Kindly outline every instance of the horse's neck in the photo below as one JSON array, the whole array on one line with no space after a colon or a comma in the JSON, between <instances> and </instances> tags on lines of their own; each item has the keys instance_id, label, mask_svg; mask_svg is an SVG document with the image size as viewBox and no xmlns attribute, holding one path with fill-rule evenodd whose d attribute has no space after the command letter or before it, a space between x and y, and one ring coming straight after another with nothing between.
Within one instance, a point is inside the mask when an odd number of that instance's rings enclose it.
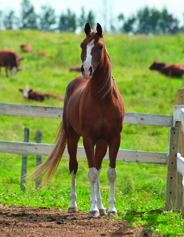
<instances>
[{"instance_id":1,"label":"horse's neck","mask_svg":"<svg viewBox=\"0 0 184 237\"><path fill-rule=\"evenodd\" d=\"M109 97L112 92L112 80L111 69L111 65L110 60L108 55L106 55L104 62L104 63L101 69L94 72L93 76L91 79L91 91L93 95L97 98L97 97L101 100L102 100Z\"/></svg>"}]
</instances>

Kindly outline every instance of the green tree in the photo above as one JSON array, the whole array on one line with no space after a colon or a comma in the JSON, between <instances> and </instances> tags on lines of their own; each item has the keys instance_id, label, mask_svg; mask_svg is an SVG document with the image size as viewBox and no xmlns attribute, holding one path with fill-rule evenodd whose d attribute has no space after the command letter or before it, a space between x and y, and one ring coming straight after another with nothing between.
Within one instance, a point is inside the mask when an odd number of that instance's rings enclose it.
<instances>
[{"instance_id":1,"label":"green tree","mask_svg":"<svg viewBox=\"0 0 184 237\"><path fill-rule=\"evenodd\" d=\"M151 33L152 34L156 34L169 33L174 34L179 31L179 22L177 18L176 18L171 14L169 14L166 8L162 8L164 9L160 12L154 8L150 9L147 7L145 7L145 8L138 11L137 14L137 23L138 21L137 29L136 33L143 33L147 34Z\"/></svg>"},{"instance_id":2,"label":"green tree","mask_svg":"<svg viewBox=\"0 0 184 237\"><path fill-rule=\"evenodd\" d=\"M15 24L16 24L17 17L16 19L15 12L13 10L9 10L11 11L6 15L4 16L3 20L3 24L5 29L13 29Z\"/></svg>"},{"instance_id":3,"label":"green tree","mask_svg":"<svg viewBox=\"0 0 184 237\"><path fill-rule=\"evenodd\" d=\"M87 17L86 22L89 22L90 25L93 30L95 26L95 17L94 13L90 10L88 13Z\"/></svg>"},{"instance_id":4,"label":"green tree","mask_svg":"<svg viewBox=\"0 0 184 237\"><path fill-rule=\"evenodd\" d=\"M78 20L78 23L79 27L84 27L86 23L86 20L84 7L82 7L81 10L81 14Z\"/></svg>"},{"instance_id":5,"label":"green tree","mask_svg":"<svg viewBox=\"0 0 184 237\"><path fill-rule=\"evenodd\" d=\"M67 13L66 14L62 13L59 17L59 21L58 30L62 32L63 31L71 32L75 32L76 28L77 28L76 21L76 14L71 12L71 10L69 9L67 9Z\"/></svg>"},{"instance_id":6,"label":"green tree","mask_svg":"<svg viewBox=\"0 0 184 237\"><path fill-rule=\"evenodd\" d=\"M178 32L179 30L179 20L176 18L171 14L169 14L166 8L163 8L163 9L160 15L161 15L158 23L160 31L163 33L169 33L174 34Z\"/></svg>"},{"instance_id":7,"label":"green tree","mask_svg":"<svg viewBox=\"0 0 184 237\"><path fill-rule=\"evenodd\" d=\"M0 29L2 28L3 18L2 20L3 14L1 10L0 13Z\"/></svg>"},{"instance_id":8,"label":"green tree","mask_svg":"<svg viewBox=\"0 0 184 237\"><path fill-rule=\"evenodd\" d=\"M39 28L40 30L45 31L51 31L53 30L52 26L56 23L56 19L55 10L53 9L49 6L42 6L41 8L41 12L39 16L40 21Z\"/></svg>"},{"instance_id":9,"label":"green tree","mask_svg":"<svg viewBox=\"0 0 184 237\"><path fill-rule=\"evenodd\" d=\"M134 15L130 17L126 20L125 19L123 14L122 13L118 16L118 20L123 22L123 24L121 28L119 29L122 31L127 33L132 32L133 34L134 30L134 26L136 21L136 17Z\"/></svg>"},{"instance_id":10,"label":"green tree","mask_svg":"<svg viewBox=\"0 0 184 237\"><path fill-rule=\"evenodd\" d=\"M92 10L89 11L86 17L85 11L83 6L81 9L81 14L79 18L78 19L78 23L79 27L84 27L87 22L89 22L90 25L93 30L95 26L95 16L92 11ZM82 31L83 33L83 28Z\"/></svg>"},{"instance_id":11,"label":"green tree","mask_svg":"<svg viewBox=\"0 0 184 237\"><path fill-rule=\"evenodd\" d=\"M38 29L37 19L37 15L36 14L33 6L29 0L23 0L21 4L22 9L21 11L21 15L19 27L21 29Z\"/></svg>"}]
</instances>

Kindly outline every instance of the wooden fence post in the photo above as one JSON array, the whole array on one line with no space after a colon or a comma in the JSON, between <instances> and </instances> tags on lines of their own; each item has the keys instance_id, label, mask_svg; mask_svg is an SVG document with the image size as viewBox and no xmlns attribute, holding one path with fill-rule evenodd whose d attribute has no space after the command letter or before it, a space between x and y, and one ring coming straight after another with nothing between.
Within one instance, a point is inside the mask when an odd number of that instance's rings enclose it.
<instances>
[{"instance_id":1,"label":"wooden fence post","mask_svg":"<svg viewBox=\"0 0 184 237\"><path fill-rule=\"evenodd\" d=\"M182 195L183 191L182 182L182 175L177 172L176 181L176 208L178 209L182 209ZM184 134L181 129L181 122L179 122L179 151L182 157L184 157ZM177 90L177 104L180 105L184 105L184 88L182 88Z\"/></svg>"},{"instance_id":2,"label":"wooden fence post","mask_svg":"<svg viewBox=\"0 0 184 237\"><path fill-rule=\"evenodd\" d=\"M176 161L177 157L178 139L178 128L176 127L173 127L169 128L169 137L168 142L169 140L168 147L168 151L167 170L167 177L166 190L165 209L168 210L175 209L176 207L176 185L177 167L177 163Z\"/></svg>"},{"instance_id":3,"label":"wooden fence post","mask_svg":"<svg viewBox=\"0 0 184 237\"><path fill-rule=\"evenodd\" d=\"M24 155L23 153L22 160L22 164L21 177L21 181L20 185L22 193L24 191L25 191L26 178L27 170L27 155ZM24 142L29 142L29 128L24 128Z\"/></svg>"},{"instance_id":4,"label":"wooden fence post","mask_svg":"<svg viewBox=\"0 0 184 237\"><path fill-rule=\"evenodd\" d=\"M42 137L42 133L39 129L36 133L36 143L41 143ZM41 155L37 155L36 158L36 167L40 165L42 162L42 156ZM41 179L38 177L36 177L36 189L41 189Z\"/></svg>"}]
</instances>

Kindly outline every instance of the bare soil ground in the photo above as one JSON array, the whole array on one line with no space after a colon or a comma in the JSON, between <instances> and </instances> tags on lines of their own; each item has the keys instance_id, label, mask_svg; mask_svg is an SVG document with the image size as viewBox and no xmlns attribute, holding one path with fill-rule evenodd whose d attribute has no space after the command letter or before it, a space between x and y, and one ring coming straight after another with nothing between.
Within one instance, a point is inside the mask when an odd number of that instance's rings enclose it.
<instances>
[{"instance_id":1,"label":"bare soil ground","mask_svg":"<svg viewBox=\"0 0 184 237\"><path fill-rule=\"evenodd\" d=\"M52 209L38 208L18 206L5 206L0 203L0 236L2 237L13 236L11 237L22 236L38 237L42 236L46 237L49 236L53 237L57 236L74 237L84 236L88 237L93 236L93 237L104 236L118 237L122 236L151 237L153 233L143 232L143 227L139 226L138 228L131 228L129 223L125 221L113 219L113 218L108 219L104 217L98 218L88 218L88 213L83 213L79 212L71 214L65 211L56 210Z\"/></svg>"}]
</instances>

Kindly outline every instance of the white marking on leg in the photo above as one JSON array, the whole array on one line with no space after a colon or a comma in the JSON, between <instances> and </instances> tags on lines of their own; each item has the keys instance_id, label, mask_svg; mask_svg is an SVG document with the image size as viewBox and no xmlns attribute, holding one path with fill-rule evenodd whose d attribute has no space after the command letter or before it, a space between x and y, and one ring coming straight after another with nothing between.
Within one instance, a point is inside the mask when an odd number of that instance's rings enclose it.
<instances>
[{"instance_id":1,"label":"white marking on leg","mask_svg":"<svg viewBox=\"0 0 184 237\"><path fill-rule=\"evenodd\" d=\"M90 73L89 69L90 67L91 65L92 67L92 57L91 53L94 46L94 40L93 40L87 45L86 54L86 58L83 64L85 75L87 77L89 77Z\"/></svg>"},{"instance_id":2,"label":"white marking on leg","mask_svg":"<svg viewBox=\"0 0 184 237\"><path fill-rule=\"evenodd\" d=\"M98 211L97 202L96 193L95 186L96 188L97 174L97 169L95 168L89 168L88 174L88 178L90 182L91 194L90 202L91 206L90 211Z\"/></svg>"},{"instance_id":3,"label":"white marking on leg","mask_svg":"<svg viewBox=\"0 0 184 237\"><path fill-rule=\"evenodd\" d=\"M70 203L69 208L72 207L72 208L75 207L77 208L76 199L77 199L76 190L76 186L75 182L76 174L75 176L74 171L72 171L71 174L71 192L69 197L70 199Z\"/></svg>"},{"instance_id":4,"label":"white marking on leg","mask_svg":"<svg viewBox=\"0 0 184 237\"><path fill-rule=\"evenodd\" d=\"M112 168L110 166L107 172L108 179L110 184L110 196L108 201L109 205L108 213L109 212L117 212L117 211L115 207L115 182L117 174L115 168Z\"/></svg>"},{"instance_id":5,"label":"white marking on leg","mask_svg":"<svg viewBox=\"0 0 184 237\"><path fill-rule=\"evenodd\" d=\"M105 209L102 203L102 200L100 192L99 177L100 171L102 170L99 170L97 174L96 189L97 204L98 209L100 210L101 209L105 210Z\"/></svg>"},{"instance_id":6,"label":"white marking on leg","mask_svg":"<svg viewBox=\"0 0 184 237\"><path fill-rule=\"evenodd\" d=\"M14 66L11 70L11 77L15 76L17 71L17 68L15 67Z\"/></svg>"}]
</instances>

